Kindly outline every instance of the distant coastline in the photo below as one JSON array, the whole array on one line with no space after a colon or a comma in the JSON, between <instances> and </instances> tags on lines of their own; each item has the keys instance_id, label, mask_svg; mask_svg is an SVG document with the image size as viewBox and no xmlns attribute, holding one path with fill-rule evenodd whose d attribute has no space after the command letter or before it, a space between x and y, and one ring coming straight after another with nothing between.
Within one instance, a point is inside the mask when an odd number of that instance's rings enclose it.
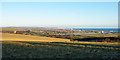
<instances>
[{"instance_id":1,"label":"distant coastline","mask_svg":"<svg viewBox=\"0 0 120 60\"><path fill-rule=\"evenodd\" d=\"M89 30L102 31L111 31L118 32L120 30L117 28L81 28L77 27L79 28L73 28L75 27L71 28L59 27L0 27L1 28L39 28L37 29L42 28L55 29L64 29L77 30Z\"/></svg>"},{"instance_id":2,"label":"distant coastline","mask_svg":"<svg viewBox=\"0 0 120 60\"><path fill-rule=\"evenodd\" d=\"M118 32L118 28L72 28L72 30L91 30L104 31L111 31Z\"/></svg>"}]
</instances>

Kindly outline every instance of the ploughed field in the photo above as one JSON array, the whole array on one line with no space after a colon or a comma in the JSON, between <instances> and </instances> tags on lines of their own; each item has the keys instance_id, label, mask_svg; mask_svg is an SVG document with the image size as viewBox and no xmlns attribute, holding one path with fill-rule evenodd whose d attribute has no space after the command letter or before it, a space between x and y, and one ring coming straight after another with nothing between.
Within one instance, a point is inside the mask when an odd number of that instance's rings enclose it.
<instances>
[{"instance_id":1,"label":"ploughed field","mask_svg":"<svg viewBox=\"0 0 120 60\"><path fill-rule=\"evenodd\" d=\"M52 38L48 37L44 37L34 36L27 35L11 34L3 33L2 36L2 57L5 58L112 58L110 59L114 58L119 59L120 53L120 43L101 42L83 42L73 41L69 41L69 39Z\"/></svg>"}]
</instances>

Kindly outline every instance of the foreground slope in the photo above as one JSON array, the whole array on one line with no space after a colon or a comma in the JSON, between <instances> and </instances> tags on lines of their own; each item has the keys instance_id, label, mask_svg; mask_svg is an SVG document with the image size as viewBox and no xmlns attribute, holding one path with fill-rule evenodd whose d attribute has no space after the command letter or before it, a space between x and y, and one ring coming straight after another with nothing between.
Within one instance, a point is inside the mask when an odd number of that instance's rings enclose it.
<instances>
[{"instance_id":1,"label":"foreground slope","mask_svg":"<svg viewBox=\"0 0 120 60\"><path fill-rule=\"evenodd\" d=\"M51 38L49 37L33 36L27 35L13 34L3 33L2 36L2 56L3 60L5 58L14 58L12 59L17 58L86 58L84 59L93 58L102 58L117 59L119 60L120 52L119 54L120 48L119 43L113 43L107 42L109 43L103 42L79 42L75 41L73 42L71 41L70 43L68 39Z\"/></svg>"},{"instance_id":2,"label":"foreground slope","mask_svg":"<svg viewBox=\"0 0 120 60\"><path fill-rule=\"evenodd\" d=\"M102 45L88 44L76 43L60 42L25 42L23 41L19 42L21 41L13 42L7 41L3 41L2 44L2 53L3 53L2 57L5 58L108 58L113 59L111 58L119 59L119 55L120 55L119 53L120 49L119 49L120 47L118 46L114 46Z\"/></svg>"}]
</instances>

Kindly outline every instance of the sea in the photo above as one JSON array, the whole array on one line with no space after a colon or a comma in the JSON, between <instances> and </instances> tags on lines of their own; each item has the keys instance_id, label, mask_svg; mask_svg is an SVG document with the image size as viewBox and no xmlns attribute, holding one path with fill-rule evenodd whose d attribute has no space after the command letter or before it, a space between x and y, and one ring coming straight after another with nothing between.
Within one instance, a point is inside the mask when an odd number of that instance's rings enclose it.
<instances>
[{"instance_id":1,"label":"sea","mask_svg":"<svg viewBox=\"0 0 120 60\"><path fill-rule=\"evenodd\" d=\"M112 31L116 32L120 31L120 29L116 28L72 28L72 30L91 30L104 31Z\"/></svg>"}]
</instances>

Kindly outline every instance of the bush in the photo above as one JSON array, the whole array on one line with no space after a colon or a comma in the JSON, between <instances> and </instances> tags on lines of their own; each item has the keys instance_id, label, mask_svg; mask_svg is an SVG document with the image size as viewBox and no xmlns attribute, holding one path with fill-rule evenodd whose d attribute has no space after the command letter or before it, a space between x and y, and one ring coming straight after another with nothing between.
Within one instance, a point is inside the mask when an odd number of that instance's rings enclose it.
<instances>
[{"instance_id":1,"label":"bush","mask_svg":"<svg viewBox=\"0 0 120 60\"><path fill-rule=\"evenodd\" d=\"M111 39L107 38L106 37L105 42L110 42L110 40Z\"/></svg>"}]
</instances>

